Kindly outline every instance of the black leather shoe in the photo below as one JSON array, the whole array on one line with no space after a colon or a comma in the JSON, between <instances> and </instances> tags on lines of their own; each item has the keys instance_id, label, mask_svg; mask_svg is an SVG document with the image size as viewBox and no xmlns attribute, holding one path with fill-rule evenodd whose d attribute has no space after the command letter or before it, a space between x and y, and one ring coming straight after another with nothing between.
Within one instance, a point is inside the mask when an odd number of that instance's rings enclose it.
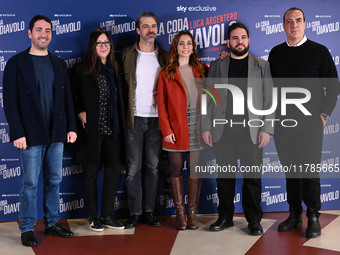
<instances>
[{"instance_id":1,"label":"black leather shoe","mask_svg":"<svg viewBox=\"0 0 340 255\"><path fill-rule=\"evenodd\" d=\"M131 215L126 224L125 229L135 228L140 222L141 220L141 215Z\"/></svg>"},{"instance_id":2,"label":"black leather shoe","mask_svg":"<svg viewBox=\"0 0 340 255\"><path fill-rule=\"evenodd\" d=\"M159 226L161 226L161 224L158 218L151 212L145 212L144 214L144 218L147 224L154 227Z\"/></svg>"},{"instance_id":3,"label":"black leather shoe","mask_svg":"<svg viewBox=\"0 0 340 255\"><path fill-rule=\"evenodd\" d=\"M34 235L33 231L29 231L21 233L21 240L23 245L26 246L30 247L37 246L37 241Z\"/></svg>"},{"instance_id":4,"label":"black leather shoe","mask_svg":"<svg viewBox=\"0 0 340 255\"><path fill-rule=\"evenodd\" d=\"M316 238L320 236L321 234L321 229L319 221L319 217L315 214L310 214L312 215L308 216L308 225L306 231L306 237L309 238Z\"/></svg>"},{"instance_id":5,"label":"black leather shoe","mask_svg":"<svg viewBox=\"0 0 340 255\"><path fill-rule=\"evenodd\" d=\"M227 228L233 226L234 226L234 224L232 220L227 220L223 218L221 218L219 217L217 221L214 223L210 225L209 229L212 231L221 231L225 228Z\"/></svg>"},{"instance_id":6,"label":"black leather shoe","mask_svg":"<svg viewBox=\"0 0 340 255\"><path fill-rule=\"evenodd\" d=\"M45 234L58 236L61 237L65 238L69 238L74 236L73 232L70 231L64 228L60 222L56 222L55 224L50 227L46 228L45 229Z\"/></svg>"},{"instance_id":7,"label":"black leather shoe","mask_svg":"<svg viewBox=\"0 0 340 255\"><path fill-rule=\"evenodd\" d=\"M263 229L260 223L261 222L255 221L251 221L253 222L248 223L248 228L250 231L250 235L262 235L263 233Z\"/></svg>"},{"instance_id":8,"label":"black leather shoe","mask_svg":"<svg viewBox=\"0 0 340 255\"><path fill-rule=\"evenodd\" d=\"M289 216L286 220L279 224L278 229L279 232L286 232L291 230L294 229L298 228L302 226L302 218L301 213L297 214L293 212L291 212Z\"/></svg>"}]
</instances>

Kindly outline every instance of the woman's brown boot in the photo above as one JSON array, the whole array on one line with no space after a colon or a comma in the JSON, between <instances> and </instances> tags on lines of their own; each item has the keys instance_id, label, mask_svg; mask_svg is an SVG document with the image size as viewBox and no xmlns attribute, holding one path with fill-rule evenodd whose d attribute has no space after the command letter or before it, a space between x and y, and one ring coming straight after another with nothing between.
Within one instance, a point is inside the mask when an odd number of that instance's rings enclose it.
<instances>
[{"instance_id":1,"label":"woman's brown boot","mask_svg":"<svg viewBox=\"0 0 340 255\"><path fill-rule=\"evenodd\" d=\"M187 212L188 220L188 228L193 230L199 228L196 215L197 213L197 208L199 200L200 191L201 183L201 179L199 178L192 178L188 177L188 214Z\"/></svg>"},{"instance_id":2,"label":"woman's brown boot","mask_svg":"<svg viewBox=\"0 0 340 255\"><path fill-rule=\"evenodd\" d=\"M179 177L172 177L168 178L168 180L173 200L176 211L176 225L179 230L183 230L187 228L187 224L185 214L184 200L183 191L183 177L181 176Z\"/></svg>"}]
</instances>

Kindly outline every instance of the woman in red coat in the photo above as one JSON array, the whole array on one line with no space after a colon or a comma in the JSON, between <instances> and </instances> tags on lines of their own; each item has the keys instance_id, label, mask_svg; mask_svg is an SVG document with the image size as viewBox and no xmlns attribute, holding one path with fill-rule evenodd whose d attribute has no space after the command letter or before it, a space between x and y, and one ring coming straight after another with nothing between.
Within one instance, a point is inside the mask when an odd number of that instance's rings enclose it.
<instances>
[{"instance_id":1,"label":"woman in red coat","mask_svg":"<svg viewBox=\"0 0 340 255\"><path fill-rule=\"evenodd\" d=\"M199 155L199 150L201 149L200 138L199 120L200 112L200 92L196 86L195 79L205 77L206 68L203 64L199 62L194 39L191 33L186 31L180 31L174 38L169 51L168 63L161 70L158 82L157 101L160 127L163 135L163 139L162 144L163 150L168 151L170 166L170 178L168 179L176 210L176 224L178 229L182 230L187 228L192 229L198 229L196 214L196 210L199 198L201 179L188 177L188 224L186 220L184 204L182 171L183 167L183 153L187 152L188 169L190 170L190 165L198 163Z\"/></svg>"}]
</instances>

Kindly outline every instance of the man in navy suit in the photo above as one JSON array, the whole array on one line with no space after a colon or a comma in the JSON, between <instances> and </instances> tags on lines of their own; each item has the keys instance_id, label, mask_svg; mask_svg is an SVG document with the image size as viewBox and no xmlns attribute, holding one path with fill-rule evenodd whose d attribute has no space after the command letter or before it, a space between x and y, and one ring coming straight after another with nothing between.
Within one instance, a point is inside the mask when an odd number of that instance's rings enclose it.
<instances>
[{"instance_id":1,"label":"man in navy suit","mask_svg":"<svg viewBox=\"0 0 340 255\"><path fill-rule=\"evenodd\" d=\"M37 242L33 233L33 228L37 220L37 190L40 171L43 169L44 187L44 209L45 233L65 237L72 237L73 233L62 226L59 221L59 188L62 177L63 146L65 141L73 143L77 137L72 100L68 77L68 72L64 61L48 51L52 36L52 24L49 18L41 15L37 15L30 20L28 35L31 40L31 47L26 50L15 55L8 62L4 71L3 84L3 94L5 114L10 128L10 137L15 147L19 149L20 155L22 177L21 192L21 202L19 219L22 223L20 227L22 244L26 246L36 246Z\"/></svg>"}]
</instances>

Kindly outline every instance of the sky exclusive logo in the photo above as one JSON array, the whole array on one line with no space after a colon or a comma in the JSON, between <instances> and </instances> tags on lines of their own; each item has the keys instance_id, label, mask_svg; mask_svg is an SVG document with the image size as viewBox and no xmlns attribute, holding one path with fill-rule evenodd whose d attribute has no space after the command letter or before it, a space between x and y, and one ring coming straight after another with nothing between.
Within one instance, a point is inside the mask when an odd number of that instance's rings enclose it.
<instances>
[{"instance_id":1,"label":"sky exclusive logo","mask_svg":"<svg viewBox=\"0 0 340 255\"><path fill-rule=\"evenodd\" d=\"M212 6L208 5L204 6L199 5L195 6L183 6L181 5L176 7L177 12L183 12L185 13L186 11L193 12L208 12L217 11L217 7L216 6Z\"/></svg>"}]
</instances>

